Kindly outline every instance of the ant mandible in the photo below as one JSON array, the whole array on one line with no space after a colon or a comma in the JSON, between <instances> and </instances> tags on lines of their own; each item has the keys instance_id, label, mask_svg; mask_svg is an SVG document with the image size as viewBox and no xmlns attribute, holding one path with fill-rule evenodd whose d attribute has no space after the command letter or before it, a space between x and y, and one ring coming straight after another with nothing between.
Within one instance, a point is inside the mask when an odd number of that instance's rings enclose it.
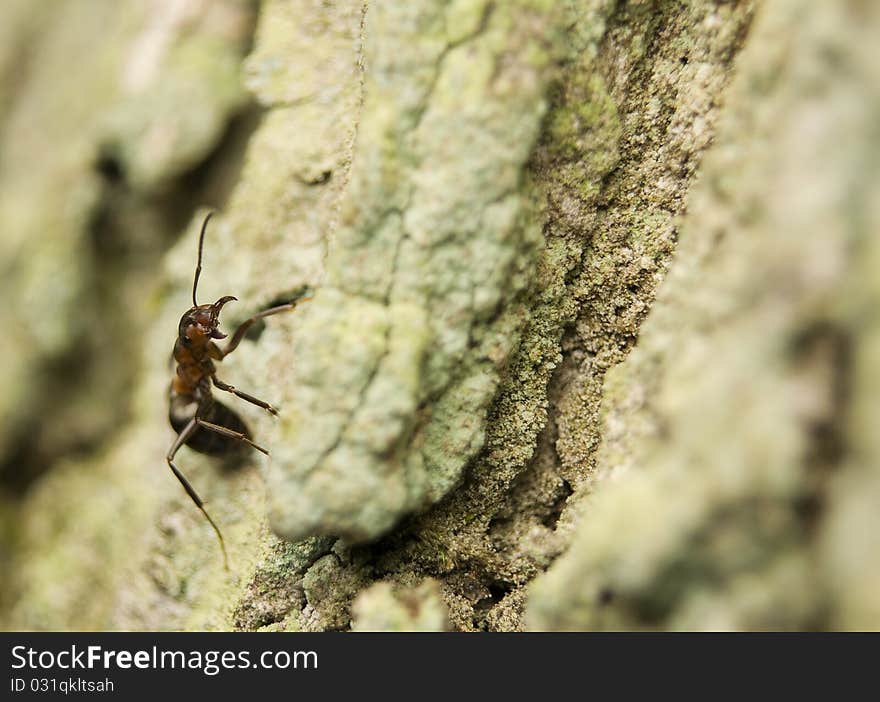
<instances>
[{"instance_id":1,"label":"ant mandible","mask_svg":"<svg viewBox=\"0 0 880 702\"><path fill-rule=\"evenodd\" d=\"M233 410L212 397L212 385L218 389L232 394L265 410L275 416L278 411L268 403L239 390L217 378L214 361L220 361L236 349L251 326L260 319L295 308L297 304L309 298L302 298L261 311L242 323L222 350L214 341L228 337L219 330L219 315L225 304L238 299L233 296L223 296L212 304L197 304L196 293L202 266L203 245L207 224L214 212L209 212L202 225L198 248L198 259L193 282L192 297L193 305L181 318L173 351L176 370L170 389L169 422L178 434L166 457L168 465L195 504L205 516L217 535L224 559L224 565L228 570L228 560L222 533L205 508L203 502L184 474L174 464L175 455L184 444L198 452L212 455L225 454L239 442L268 455L268 451L251 440L250 433L243 421Z\"/></svg>"}]
</instances>

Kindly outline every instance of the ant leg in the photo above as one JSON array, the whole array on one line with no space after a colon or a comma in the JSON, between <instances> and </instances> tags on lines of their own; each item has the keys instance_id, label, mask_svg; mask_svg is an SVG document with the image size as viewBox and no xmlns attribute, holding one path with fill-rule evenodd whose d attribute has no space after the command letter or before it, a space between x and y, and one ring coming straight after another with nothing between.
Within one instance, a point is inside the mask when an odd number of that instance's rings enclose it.
<instances>
[{"instance_id":1,"label":"ant leg","mask_svg":"<svg viewBox=\"0 0 880 702\"><path fill-rule=\"evenodd\" d=\"M212 376L213 383L217 388L231 393L244 400L264 409L276 417L279 413L273 406L247 393L240 391L233 386L219 380L216 376Z\"/></svg>"},{"instance_id":2,"label":"ant leg","mask_svg":"<svg viewBox=\"0 0 880 702\"><path fill-rule=\"evenodd\" d=\"M214 432L243 442L247 444L266 455L269 455L268 450L260 446L255 443L242 433L234 431L223 426L205 421L197 417L194 420L199 426Z\"/></svg>"},{"instance_id":3,"label":"ant leg","mask_svg":"<svg viewBox=\"0 0 880 702\"><path fill-rule=\"evenodd\" d=\"M240 343L251 326L257 321L263 318L285 311L292 310L300 303L311 299L311 297L304 297L294 301L290 302L259 312L243 322L234 333L225 348L221 350L221 359L235 350Z\"/></svg>"},{"instance_id":4,"label":"ant leg","mask_svg":"<svg viewBox=\"0 0 880 702\"><path fill-rule=\"evenodd\" d=\"M205 516L217 535L224 559L224 568L229 571L228 559L224 540L220 530L206 510L200 497L184 475L174 464L174 458L177 452L195 432L197 427L197 421L194 417L178 435L174 443L165 457L170 468L192 500Z\"/></svg>"}]
</instances>

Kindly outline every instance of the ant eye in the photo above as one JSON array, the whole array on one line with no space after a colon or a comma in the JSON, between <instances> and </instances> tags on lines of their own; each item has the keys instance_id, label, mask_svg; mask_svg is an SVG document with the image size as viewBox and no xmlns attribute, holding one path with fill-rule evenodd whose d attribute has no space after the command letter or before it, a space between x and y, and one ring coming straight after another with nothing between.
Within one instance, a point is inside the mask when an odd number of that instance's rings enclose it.
<instances>
[{"instance_id":1,"label":"ant eye","mask_svg":"<svg viewBox=\"0 0 880 702\"><path fill-rule=\"evenodd\" d=\"M268 455L268 451L252 441L247 427L237 413L212 397L212 386L263 409L276 417L279 412L268 403L241 391L217 378L214 361L220 361L237 347L250 327L256 322L271 315L294 309L296 302L292 301L269 308L255 314L240 324L223 348L210 340L228 337L218 328L220 312L224 305L237 299L230 295L221 297L213 304L198 305L196 294L202 263L202 248L210 212L204 219L199 237L198 258L193 282L192 305L183 315L178 325L178 339L174 346L173 357L177 365L176 376L170 388L169 420L178 437L166 455L167 464L185 491L213 528L223 554L225 568L229 570L222 533L205 508L200 497L174 462L178 450L185 445L195 451L207 454L219 454L245 445Z\"/></svg>"}]
</instances>

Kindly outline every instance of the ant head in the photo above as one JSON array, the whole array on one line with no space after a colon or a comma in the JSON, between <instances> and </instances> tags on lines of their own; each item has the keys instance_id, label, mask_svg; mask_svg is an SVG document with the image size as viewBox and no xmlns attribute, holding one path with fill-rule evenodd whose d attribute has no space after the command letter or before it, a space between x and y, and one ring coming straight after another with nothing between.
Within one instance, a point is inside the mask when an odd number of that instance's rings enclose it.
<instances>
[{"instance_id":1,"label":"ant head","mask_svg":"<svg viewBox=\"0 0 880 702\"><path fill-rule=\"evenodd\" d=\"M179 324L179 337L188 345L194 342L203 343L210 339L224 339L227 335L219 331L219 316L223 306L229 302L237 300L235 296L224 296L212 304L205 304L194 306L183 315Z\"/></svg>"},{"instance_id":2,"label":"ant head","mask_svg":"<svg viewBox=\"0 0 880 702\"><path fill-rule=\"evenodd\" d=\"M203 245L206 229L213 212L209 212L203 222L199 238L198 259L193 284L192 294L193 306L182 317L179 324L179 337L187 346L194 342L203 343L210 339L221 339L228 336L219 331L219 315L223 306L231 301L238 300L233 296L226 296L222 297L212 304L198 304L196 297L197 289L202 266Z\"/></svg>"}]
</instances>

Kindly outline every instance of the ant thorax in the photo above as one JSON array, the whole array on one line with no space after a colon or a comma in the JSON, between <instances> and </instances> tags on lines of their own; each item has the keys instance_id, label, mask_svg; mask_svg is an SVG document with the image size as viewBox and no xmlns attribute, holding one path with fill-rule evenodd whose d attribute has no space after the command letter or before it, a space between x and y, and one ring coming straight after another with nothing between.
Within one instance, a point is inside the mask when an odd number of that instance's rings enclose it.
<instances>
[{"instance_id":1,"label":"ant thorax","mask_svg":"<svg viewBox=\"0 0 880 702\"><path fill-rule=\"evenodd\" d=\"M239 325L222 350L213 340L227 338L219 329L219 315L224 305L238 298L225 295L212 304L197 304L197 291L202 265L203 244L210 212L203 222L199 238L198 259L192 287L192 307L181 317L173 353L177 368L169 392L169 421L178 436L166 455L167 464L194 503L201 511L215 531L226 561L225 547L221 531L211 518L198 494L174 462L175 457L182 445L205 454L224 455L247 446L268 455L267 450L253 441L246 425L235 411L213 398L212 387L263 409L275 417L278 411L270 404L217 378L214 361L219 361L236 349L248 330L257 320L295 308L297 302L291 301L256 313Z\"/></svg>"}]
</instances>

